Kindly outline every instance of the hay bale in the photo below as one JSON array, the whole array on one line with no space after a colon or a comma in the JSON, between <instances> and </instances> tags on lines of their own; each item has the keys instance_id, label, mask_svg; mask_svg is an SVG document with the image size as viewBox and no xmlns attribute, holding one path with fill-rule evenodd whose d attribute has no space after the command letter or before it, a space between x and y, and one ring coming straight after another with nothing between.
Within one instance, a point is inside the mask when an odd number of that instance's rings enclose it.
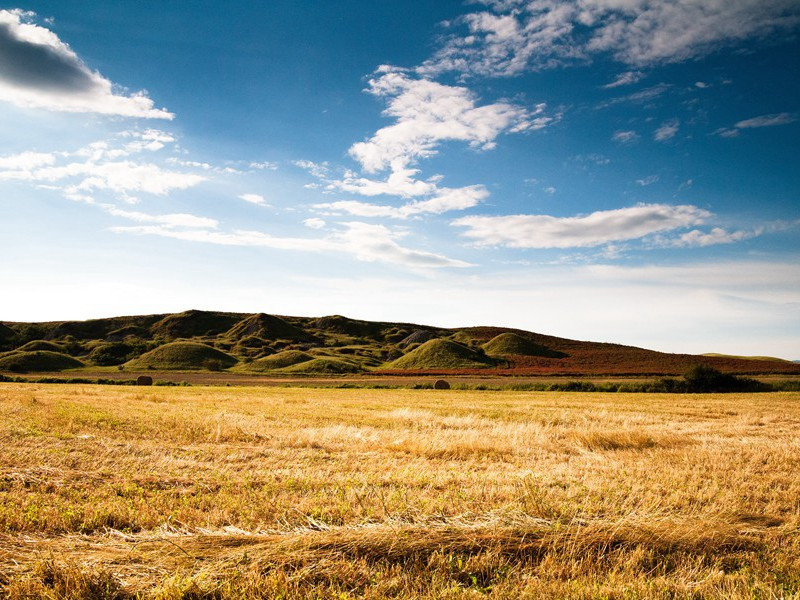
<instances>
[{"instance_id":1,"label":"hay bale","mask_svg":"<svg viewBox=\"0 0 800 600\"><path fill-rule=\"evenodd\" d=\"M450 384L446 380L440 379L435 381L434 385L434 389L441 390L448 390L451 388Z\"/></svg>"},{"instance_id":2,"label":"hay bale","mask_svg":"<svg viewBox=\"0 0 800 600\"><path fill-rule=\"evenodd\" d=\"M151 376L141 375L137 377L136 381L136 385L139 386L150 386L153 384L153 380Z\"/></svg>"}]
</instances>

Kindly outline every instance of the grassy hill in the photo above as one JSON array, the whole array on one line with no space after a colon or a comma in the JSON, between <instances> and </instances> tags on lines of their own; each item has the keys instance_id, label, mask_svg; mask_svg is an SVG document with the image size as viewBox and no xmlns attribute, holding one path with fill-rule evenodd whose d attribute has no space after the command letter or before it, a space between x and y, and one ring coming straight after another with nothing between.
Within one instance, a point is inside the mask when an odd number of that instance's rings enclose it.
<instances>
[{"instance_id":1,"label":"grassy hill","mask_svg":"<svg viewBox=\"0 0 800 600\"><path fill-rule=\"evenodd\" d=\"M494 366L493 361L483 354L463 344L451 340L439 339L433 339L423 344L401 357L386 365L386 369L401 370L440 370L481 369Z\"/></svg>"},{"instance_id":2,"label":"grassy hill","mask_svg":"<svg viewBox=\"0 0 800 600\"><path fill-rule=\"evenodd\" d=\"M205 368L211 370L217 370L233 366L238 362L236 358L211 346L194 342L173 342L158 347L125 364L133 369L179 370Z\"/></svg>"},{"instance_id":3,"label":"grassy hill","mask_svg":"<svg viewBox=\"0 0 800 600\"><path fill-rule=\"evenodd\" d=\"M55 352L69 357L90 368L119 366L124 369L223 369L235 366L237 371L326 373L376 370L383 374L448 373L512 375L681 375L695 365L705 365L726 372L744 374L800 374L800 364L767 357L672 354L617 344L574 340L511 328L491 327L442 328L420 324L365 321L342 316L306 317L190 310L179 313L114 317L94 320L30 323L0 322L0 351L33 352ZM0 363L0 370L8 371L11 363ZM54 365L53 369L78 367L72 362L69 367Z\"/></svg>"},{"instance_id":4,"label":"grassy hill","mask_svg":"<svg viewBox=\"0 0 800 600\"><path fill-rule=\"evenodd\" d=\"M68 355L62 353L49 351L12 351L0 355L0 371L4 371L20 373L33 372L53 372L82 367L84 363Z\"/></svg>"}]
</instances>

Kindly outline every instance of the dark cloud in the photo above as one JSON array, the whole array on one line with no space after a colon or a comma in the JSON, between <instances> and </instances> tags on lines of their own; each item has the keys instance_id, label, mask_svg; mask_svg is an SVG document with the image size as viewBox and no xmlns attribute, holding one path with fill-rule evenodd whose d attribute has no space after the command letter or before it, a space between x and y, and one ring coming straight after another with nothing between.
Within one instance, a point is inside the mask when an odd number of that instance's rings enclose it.
<instances>
[{"instance_id":1,"label":"dark cloud","mask_svg":"<svg viewBox=\"0 0 800 600\"><path fill-rule=\"evenodd\" d=\"M88 69L77 57L66 49L32 42L18 37L15 30L10 23L0 23L0 78L10 83L28 88L35 88L52 92L78 93L95 90L97 83Z\"/></svg>"}]
</instances>

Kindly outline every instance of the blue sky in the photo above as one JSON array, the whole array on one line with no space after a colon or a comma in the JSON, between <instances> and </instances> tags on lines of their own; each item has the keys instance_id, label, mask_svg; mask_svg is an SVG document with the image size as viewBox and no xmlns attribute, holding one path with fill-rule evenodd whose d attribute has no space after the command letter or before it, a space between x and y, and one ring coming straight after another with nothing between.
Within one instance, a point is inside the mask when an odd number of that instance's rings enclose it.
<instances>
[{"instance_id":1,"label":"blue sky","mask_svg":"<svg viewBox=\"0 0 800 600\"><path fill-rule=\"evenodd\" d=\"M281 2L37 2L8 6L0 12L0 242L2 246L0 318L7 320L71 319L199 308L298 315L344 314L359 318L412 321L447 326L486 324L513 326L566 337L618 342L677 352L727 352L800 358L800 152L798 145L800 98L800 6L793 0L500 0L481 2Z\"/></svg>"}]
</instances>

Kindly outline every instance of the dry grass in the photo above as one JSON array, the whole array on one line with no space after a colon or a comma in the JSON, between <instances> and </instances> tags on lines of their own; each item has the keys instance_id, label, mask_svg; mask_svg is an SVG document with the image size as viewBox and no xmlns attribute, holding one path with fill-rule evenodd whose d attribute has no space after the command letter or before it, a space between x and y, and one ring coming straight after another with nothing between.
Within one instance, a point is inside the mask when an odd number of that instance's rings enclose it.
<instances>
[{"instance_id":1,"label":"dry grass","mask_svg":"<svg viewBox=\"0 0 800 600\"><path fill-rule=\"evenodd\" d=\"M574 394L401 390L218 388L129 388L0 383L0 597L65 599L320 598L800 598L800 394L712 395Z\"/></svg>"}]
</instances>

